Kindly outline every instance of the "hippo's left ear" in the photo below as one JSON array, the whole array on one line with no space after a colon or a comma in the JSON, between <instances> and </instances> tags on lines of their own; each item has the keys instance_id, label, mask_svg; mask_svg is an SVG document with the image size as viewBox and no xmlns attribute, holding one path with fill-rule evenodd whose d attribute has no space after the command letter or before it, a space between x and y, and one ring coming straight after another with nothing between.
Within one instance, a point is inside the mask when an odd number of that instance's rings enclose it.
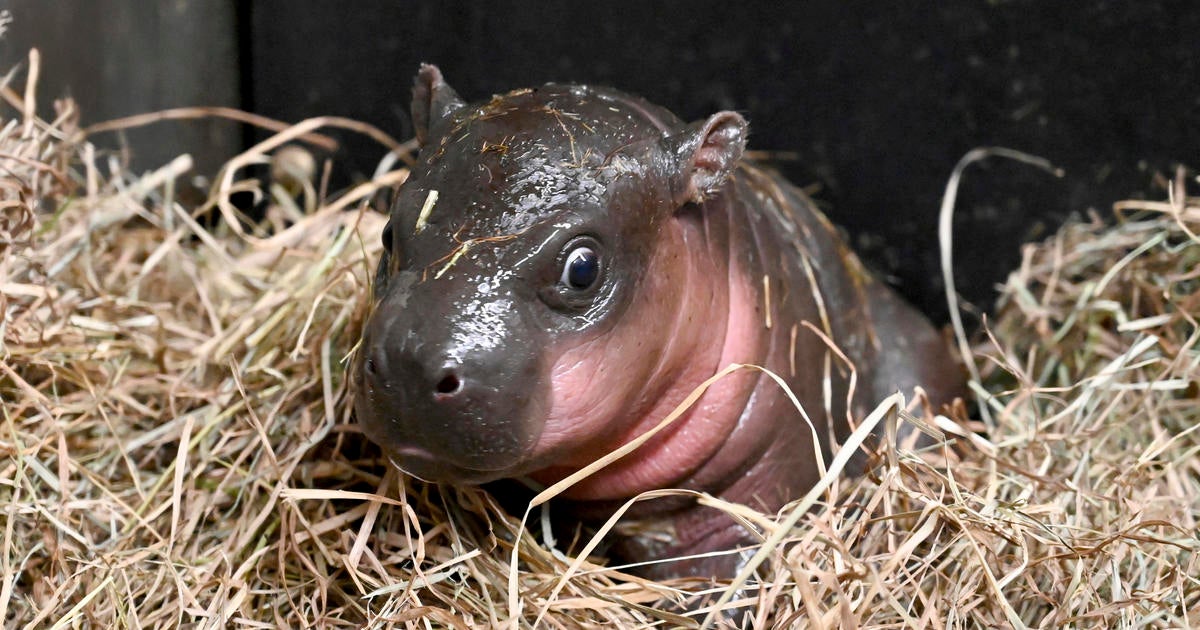
<instances>
[{"instance_id":1,"label":"hippo's left ear","mask_svg":"<svg viewBox=\"0 0 1200 630\"><path fill-rule=\"evenodd\" d=\"M422 64L414 82L412 109L412 115L417 141L422 146L438 133L443 122L449 119L455 112L463 107L464 103L455 91L445 82L441 73L437 66L429 64Z\"/></svg>"},{"instance_id":2,"label":"hippo's left ear","mask_svg":"<svg viewBox=\"0 0 1200 630\"><path fill-rule=\"evenodd\" d=\"M673 159L671 181L674 200L681 205L688 202L701 202L708 196L718 191L736 168L745 148L748 124L742 116L734 112L724 111L713 115L703 122L694 123L681 133L665 138L665 144Z\"/></svg>"}]
</instances>

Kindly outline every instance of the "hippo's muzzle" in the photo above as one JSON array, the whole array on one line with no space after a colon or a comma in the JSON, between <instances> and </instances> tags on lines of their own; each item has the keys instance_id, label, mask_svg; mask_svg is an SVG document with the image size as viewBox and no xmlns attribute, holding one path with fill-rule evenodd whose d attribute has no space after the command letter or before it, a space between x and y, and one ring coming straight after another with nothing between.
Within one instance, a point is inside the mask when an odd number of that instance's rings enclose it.
<instances>
[{"instance_id":1,"label":"hippo's muzzle","mask_svg":"<svg viewBox=\"0 0 1200 630\"><path fill-rule=\"evenodd\" d=\"M485 300L476 295L455 299L447 298L458 283L441 281L392 287L381 301L367 324L354 368L357 384L356 415L368 438L382 446L390 458L404 471L425 480L475 484L511 475L530 451L541 430L536 413L540 406L536 390L538 371L536 356L523 341L521 316L506 300L493 297ZM420 306L438 303L436 310Z\"/></svg>"}]
</instances>

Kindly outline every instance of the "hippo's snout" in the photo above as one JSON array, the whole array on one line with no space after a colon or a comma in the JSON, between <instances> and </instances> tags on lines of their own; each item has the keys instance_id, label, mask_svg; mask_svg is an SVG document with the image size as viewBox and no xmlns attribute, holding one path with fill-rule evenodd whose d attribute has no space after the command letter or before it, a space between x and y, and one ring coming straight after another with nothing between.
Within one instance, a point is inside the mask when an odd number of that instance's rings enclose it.
<instances>
[{"instance_id":1,"label":"hippo's snout","mask_svg":"<svg viewBox=\"0 0 1200 630\"><path fill-rule=\"evenodd\" d=\"M355 371L360 391L356 400L356 415L368 438L381 445L398 466L417 477L432 481L477 483L507 475L527 456L541 430L532 412L536 407L537 364L533 354L519 351L519 318L512 314L495 320L492 327L481 331L478 318L470 321L454 317L432 317L409 302L403 309L385 299L367 324Z\"/></svg>"},{"instance_id":2,"label":"hippo's snout","mask_svg":"<svg viewBox=\"0 0 1200 630\"><path fill-rule=\"evenodd\" d=\"M367 349L362 368L363 381L382 396L393 398L397 409L403 409L408 404L431 403L430 409L464 404L480 383L473 378L469 393L464 377L460 376L463 367L451 360L426 362L403 351L397 352L388 345L386 334L384 339ZM389 352L401 356L389 357Z\"/></svg>"}]
</instances>

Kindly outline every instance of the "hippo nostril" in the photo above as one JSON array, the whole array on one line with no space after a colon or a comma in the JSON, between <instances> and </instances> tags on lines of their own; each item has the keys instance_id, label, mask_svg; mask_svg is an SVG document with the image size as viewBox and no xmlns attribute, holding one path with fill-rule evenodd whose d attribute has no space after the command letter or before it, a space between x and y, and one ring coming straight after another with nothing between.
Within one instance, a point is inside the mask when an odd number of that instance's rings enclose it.
<instances>
[{"instance_id":1,"label":"hippo nostril","mask_svg":"<svg viewBox=\"0 0 1200 630\"><path fill-rule=\"evenodd\" d=\"M376 374L376 366L375 362L373 358L366 358L364 365L364 370L368 375L373 376Z\"/></svg>"},{"instance_id":2,"label":"hippo nostril","mask_svg":"<svg viewBox=\"0 0 1200 630\"><path fill-rule=\"evenodd\" d=\"M447 395L454 394L461 390L462 384L460 380L455 374L451 373L442 378L436 385L436 391L438 394Z\"/></svg>"}]
</instances>

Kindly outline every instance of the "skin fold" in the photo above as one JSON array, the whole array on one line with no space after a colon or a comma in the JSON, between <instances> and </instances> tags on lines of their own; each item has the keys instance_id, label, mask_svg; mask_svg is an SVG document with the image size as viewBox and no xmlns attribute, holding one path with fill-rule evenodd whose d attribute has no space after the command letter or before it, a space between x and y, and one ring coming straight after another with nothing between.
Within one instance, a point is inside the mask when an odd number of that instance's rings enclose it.
<instances>
[{"instance_id":1,"label":"skin fold","mask_svg":"<svg viewBox=\"0 0 1200 630\"><path fill-rule=\"evenodd\" d=\"M950 402L963 391L963 377L933 326L867 273L808 198L781 178L742 159L748 124L736 113L722 112L690 125L645 100L607 88L555 84L514 91L471 106L457 96L434 66L423 66L417 77L412 110L421 152L392 209L374 289L375 306L353 366L358 422L401 470L430 481L470 485L523 475L549 485L654 427L703 381L732 362L762 365L785 379L814 425L820 442L777 384L756 370L740 370L717 382L678 420L643 446L566 491L571 511L584 520L606 518L615 506L647 489L695 489L771 512L805 493L817 481L817 461L848 435L851 422L895 390L923 386L934 406ZM615 549L628 560L645 561L734 548L755 538L729 518L683 498L639 502L629 517L640 533L623 537ZM726 577L736 569L736 553L706 559L656 563L644 571L654 577L689 575Z\"/></svg>"}]
</instances>

